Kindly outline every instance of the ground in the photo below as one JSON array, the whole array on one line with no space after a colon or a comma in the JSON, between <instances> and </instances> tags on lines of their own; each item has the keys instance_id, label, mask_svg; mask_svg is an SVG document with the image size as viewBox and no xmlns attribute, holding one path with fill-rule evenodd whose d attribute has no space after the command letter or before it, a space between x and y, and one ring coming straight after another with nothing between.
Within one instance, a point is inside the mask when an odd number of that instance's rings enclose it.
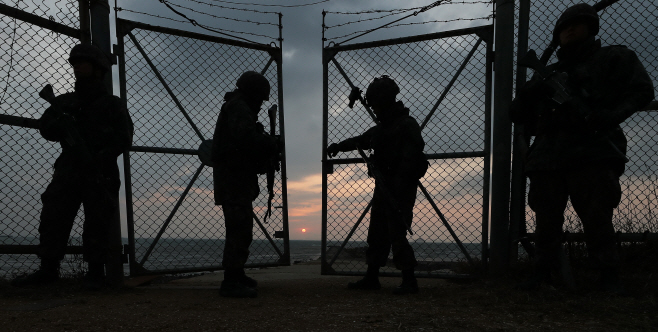
<instances>
[{"instance_id":1,"label":"ground","mask_svg":"<svg viewBox=\"0 0 658 332\"><path fill-rule=\"evenodd\" d=\"M657 309L654 274L624 278L630 296L613 296L595 290L588 281L579 276L580 289L574 292L549 287L530 293L514 290L515 277L498 279L484 278L465 281L453 281L442 279L420 279L421 293L408 296L395 296L390 292L400 281L396 278L382 278L383 289L378 291L354 291L345 289L346 283L356 277L334 276L307 276L300 279L280 278L263 278L269 271L260 269L259 297L254 299L231 299L219 297L217 289L222 274L185 279L165 278L146 286L91 292L82 290L77 280L63 280L52 286L21 289L13 288L5 281L0 283L0 323L3 331L270 331L562 331L658 331Z\"/></svg>"}]
</instances>

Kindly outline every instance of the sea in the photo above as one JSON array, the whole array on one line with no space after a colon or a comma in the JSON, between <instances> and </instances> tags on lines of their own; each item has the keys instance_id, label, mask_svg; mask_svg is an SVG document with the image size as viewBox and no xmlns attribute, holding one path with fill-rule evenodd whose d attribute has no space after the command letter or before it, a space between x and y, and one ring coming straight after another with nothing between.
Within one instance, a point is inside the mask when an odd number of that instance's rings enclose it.
<instances>
[{"instance_id":1,"label":"sea","mask_svg":"<svg viewBox=\"0 0 658 332\"><path fill-rule=\"evenodd\" d=\"M135 239L136 252L135 257L144 269L151 271L182 271L186 269L201 271L205 268L213 270L221 266L224 239L180 239L162 238L153 246L153 239ZM422 262L440 262L464 260L463 252L455 243L414 242L412 243L417 259ZM283 252L283 241L275 239L276 250L272 242L265 240L254 240L250 248L250 254L247 267L270 266L279 264L279 252ZM37 269L40 261L36 255L18 254L0 254L0 278L10 278ZM289 240L291 265L320 260L322 245L320 240ZM364 261L367 244L361 241L350 241L342 250L340 242L328 243L326 255L328 260L340 260ZM85 269L80 255L67 255L62 264L62 274L75 274ZM9 245L38 245L38 239L31 237L6 237L0 238L0 244ZM481 249L478 244L464 244L472 258L479 258ZM70 242L74 245L81 245L81 240L73 237ZM124 275L131 273L129 264L124 264ZM128 244L128 239L123 239L124 244Z\"/></svg>"}]
</instances>

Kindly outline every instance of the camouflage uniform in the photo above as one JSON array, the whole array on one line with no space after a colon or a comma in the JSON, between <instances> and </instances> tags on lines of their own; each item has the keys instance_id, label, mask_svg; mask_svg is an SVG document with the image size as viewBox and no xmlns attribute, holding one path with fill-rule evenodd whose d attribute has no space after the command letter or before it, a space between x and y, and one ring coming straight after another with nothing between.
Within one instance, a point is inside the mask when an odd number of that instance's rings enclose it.
<instances>
[{"instance_id":1,"label":"camouflage uniform","mask_svg":"<svg viewBox=\"0 0 658 332\"><path fill-rule=\"evenodd\" d=\"M566 205L569 198L583 225L590 258L602 269L616 269L619 259L615 246L614 229L612 222L613 211L619 203L621 196L619 179L624 169L626 149L626 139L619 124L652 100L654 95L651 79L633 51L621 46L602 47L600 42L593 37L598 30L598 18L590 6L581 4L568 9L556 26L555 39L562 24L566 24L566 20L576 18L584 11L591 28L589 38L574 45L560 48L557 54L558 62L550 66L548 70L568 73L568 84L573 90L573 99L560 107L545 97L546 87L542 86L539 78L535 77L522 88L511 106L510 115L515 123L527 125L525 130L536 137L527 155L526 170L530 180L528 203L536 215L536 240L538 263L546 268L556 264L556 254L559 249Z\"/></svg>"},{"instance_id":2,"label":"camouflage uniform","mask_svg":"<svg viewBox=\"0 0 658 332\"><path fill-rule=\"evenodd\" d=\"M276 149L276 139L264 133L264 128L257 120L257 113L250 109L246 101L248 97L237 91L226 94L225 102L220 111L213 139L212 158L215 166L213 174L215 205L222 205L225 217L226 227L226 240L224 252L223 265L225 269L242 269L247 261L249 253L249 247L252 241L253 215L252 201L258 197L260 191L258 181L258 174L265 174L267 163Z\"/></svg>"},{"instance_id":3,"label":"camouflage uniform","mask_svg":"<svg viewBox=\"0 0 658 332\"><path fill-rule=\"evenodd\" d=\"M80 205L84 205L85 218L83 236L84 260L88 262L105 262L109 243L107 237L112 220L118 212L118 204L117 200L120 183L117 157L131 146L133 130L132 122L123 103L118 97L108 94L102 82L93 83L76 81L75 92L58 96L55 103L59 107L49 107L40 119L40 133L46 140L60 142L62 152L55 162L53 179L42 196L43 207L39 231L40 235L39 254L42 260L59 261L63 259L69 235ZM76 118L73 124L88 148L93 161L86 160L81 150L70 145L66 139L66 128L72 124L62 115L62 111Z\"/></svg>"},{"instance_id":4,"label":"camouflage uniform","mask_svg":"<svg viewBox=\"0 0 658 332\"><path fill-rule=\"evenodd\" d=\"M350 151L358 148L374 150L373 163L381 173L389 194L395 198L401 211L401 215L393 211L388 201L376 184L373 200L370 223L367 241L369 246L366 255L368 266L385 266L389 253L392 247L394 263L397 269L404 270L413 269L417 264L413 250L406 237L406 225L411 225L413 217L413 209L416 197L419 164L426 162L423 155L424 143L419 126L415 119L409 116L409 109L404 107L402 103L398 101L391 108L392 117L385 119L381 119L381 123L370 129L363 134L346 140L337 144L338 151Z\"/></svg>"}]
</instances>

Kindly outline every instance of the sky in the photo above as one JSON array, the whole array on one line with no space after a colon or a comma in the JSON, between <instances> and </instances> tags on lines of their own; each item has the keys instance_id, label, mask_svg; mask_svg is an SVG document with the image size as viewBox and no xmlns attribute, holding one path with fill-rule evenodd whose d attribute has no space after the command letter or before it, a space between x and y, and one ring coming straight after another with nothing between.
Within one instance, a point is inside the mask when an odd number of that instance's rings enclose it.
<instances>
[{"instance_id":1,"label":"sky","mask_svg":"<svg viewBox=\"0 0 658 332\"><path fill-rule=\"evenodd\" d=\"M374 20L389 13L366 13L362 11L418 7L435 2L430 0L401 1L387 0L279 0L269 1L167 0L174 8L199 23L216 29L233 30L230 34L268 45L278 34L278 15L230 9L226 7L260 11L282 12L283 29L283 89L285 117L288 200L290 239L319 240L321 236L322 150L323 111L322 98L322 11L327 11L325 24L330 27L356 21L362 22L331 28L325 32L328 39L376 27L403 17L413 12L400 13ZM138 35L143 47L153 55L161 71L168 77L178 77L186 83L173 87L190 112L202 124L201 131L207 136L211 134L223 93L232 89L232 81L221 81L227 71L245 70L245 64L236 64L221 57L231 49L213 48L206 51L210 60L202 65L218 72L216 77L209 74L198 76L190 74L204 71L205 67L186 69L190 45L182 44L174 51L163 49L165 43L148 39ZM354 83L363 88L373 77L388 74L403 83L421 86L419 95L403 90L400 98L414 106L412 113L420 122L447 82L432 80L450 78L458 59L442 58L444 54L468 52L468 43L462 47L452 39L427 55L438 64L438 75L415 72L423 81L412 75L416 60L397 56L394 64L368 63L368 57L378 57L379 53L368 54L354 64L343 57L338 60L360 81ZM150 218L153 224L161 224L197 169L198 159L178 155L167 160L159 156L133 162L135 169L154 173L168 183L159 183L157 178L135 178L136 214ZM449 4L449 2L399 22L404 24L448 20L452 22L405 25L376 31L351 41L347 44L418 35L491 24L491 20L451 20L484 17L491 15L492 7L484 1ZM29 31L18 30L15 71L42 74L17 82L7 96L26 109L20 113L2 104L2 111L8 114L37 117L39 112L29 108L34 102L34 92L23 96L21 90L30 91L52 82L59 94L71 87L46 78L55 74L71 79L65 62L67 49L51 49L52 59L29 58L19 46L29 49L34 39ZM162 110L157 114L146 114L154 121L140 124L135 145L160 146L166 142L151 142L145 132L161 125L176 147L195 149L198 142L173 103L167 100L166 93L143 61L135 60L132 82L138 78L152 83L139 92L150 108ZM450 207L445 213L450 220L476 208L472 200L459 201L465 197L478 195L460 184L477 183L477 171L457 161L435 165L433 174L425 182L433 196L440 197L440 205ZM636 50L654 78L658 76L658 49L655 45L655 19L631 21L633 29L618 29L617 12L606 12L602 17L602 36L608 44L624 44ZM212 172L204 168L179 213L180 217L196 221L188 227L194 235L215 234L217 210L211 203ZM352 111L345 106L348 90L340 80L332 78L331 113L329 143L360 133L372 125L359 105ZM118 0L118 17L154 25L216 35L193 25L156 17L183 20L158 0ZM428 138L428 152L460 151L462 147L479 144L462 139L449 109L442 107L443 115L429 124L446 129L444 134ZM545 38L562 8L553 7L552 1L549 8L532 11L530 48L543 49ZM3 202L8 220L21 219L38 220L39 194L26 189L15 193L25 202ZM364 199L370 190L362 168L341 168L340 179L353 185L365 185L360 191L349 195L354 199ZM477 84L480 75L459 82L459 87L445 101L455 109L467 109L473 105L460 103L460 99L477 99L465 92ZM3 143L3 160L14 163L12 154L4 152L14 146L35 146L41 142L18 130L13 134L2 137L19 137ZM46 187L48 174L38 181L23 174L24 167L17 165L6 176L20 178L15 187ZM39 174L50 172L56 151L51 149L38 160L43 167L31 170ZM216 90L215 96L197 97L192 93L185 97L186 92L204 88L206 84ZM48 34L39 34L43 44L59 44L66 38ZM52 68L40 66L56 60L64 68L56 74ZM361 210L355 209L342 218L353 223ZM340 240L349 227L341 224L333 236ZM55 10L43 15L67 23ZM344 194L338 183L332 187L337 198ZM114 65L115 94L118 94L118 72ZM182 230L174 221L169 229L175 233ZM21 1L23 6L36 6L37 1ZM193 214L189 204L204 206ZM186 80L186 76L202 77L204 81ZM341 214L339 210L330 210L330 218ZM9 53L6 42L3 46L3 59ZM140 108L135 105L131 110L137 118ZM179 62L168 62L170 52ZM12 20L3 20L7 27L14 26ZM338 14L333 12L363 12L359 14ZM111 12L113 36L115 11ZM621 2L617 6L629 6L630 2ZM46 0L46 4L65 1ZM344 124L346 131L335 130ZM419 195L419 205L426 204ZM275 77L270 69L267 78ZM344 158L356 156L344 153ZM33 226L24 229L35 232ZM360 200L356 207L363 208Z\"/></svg>"},{"instance_id":2,"label":"sky","mask_svg":"<svg viewBox=\"0 0 658 332\"><path fill-rule=\"evenodd\" d=\"M319 0L295 1L288 0L257 2L261 4L286 6L312 4L307 6L293 7L282 7L247 5L238 5L238 3L255 3L250 1L218 2L208 1L170 0L172 7L201 24L217 28L273 36L278 35L278 28L270 25L257 25L218 18L225 17L271 23L277 23L278 15L239 11L206 5L202 2L228 7L278 12L283 13L283 80L288 181L289 226L291 239L306 239L319 240L321 235L321 210L322 176L321 171L322 147L322 12L355 12L369 10L401 9L399 1L358 1L334 0L317 3ZM125 9L118 12L119 17L151 24L215 35L211 32L186 24L137 13L141 12L164 17L183 19L157 0L124 1L118 1L118 6ZM383 29L351 41L351 43L393 38L489 24L491 20L423 24ZM485 17L491 15L491 5L476 3L464 5L443 5L400 22L407 23L464 18ZM329 29L325 32L328 38L337 37L354 32L373 28L409 15L412 11L379 19ZM388 13L359 14L355 15L327 13L325 24L329 26L383 16ZM258 36L228 33L263 43L269 43L274 40ZM433 1L404 1L404 8L426 6ZM368 75L370 79L386 73L374 72ZM214 16L204 15L198 12L203 12ZM356 129L353 134L360 133Z\"/></svg>"}]
</instances>

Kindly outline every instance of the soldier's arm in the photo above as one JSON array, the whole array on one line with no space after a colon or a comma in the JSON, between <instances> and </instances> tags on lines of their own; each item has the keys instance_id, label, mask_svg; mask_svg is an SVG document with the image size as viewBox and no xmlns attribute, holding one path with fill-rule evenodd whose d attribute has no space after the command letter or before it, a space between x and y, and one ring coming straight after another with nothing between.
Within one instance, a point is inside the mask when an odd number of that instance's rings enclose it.
<instances>
[{"instance_id":1,"label":"soldier's arm","mask_svg":"<svg viewBox=\"0 0 658 332\"><path fill-rule=\"evenodd\" d=\"M399 139L403 141L400 162L400 172L404 174L416 174L415 170L420 166L419 163L426 161L423 155L423 151L425 144L421 134L421 130L416 120L412 118L408 118L403 123L401 127Z\"/></svg>"},{"instance_id":2,"label":"soldier's arm","mask_svg":"<svg viewBox=\"0 0 658 332\"><path fill-rule=\"evenodd\" d=\"M66 133L63 127L58 119L60 112L59 112L51 106L52 107L48 107L41 117L39 121L40 125L39 126L40 133L46 140L53 141L62 141L65 137Z\"/></svg>"},{"instance_id":3,"label":"soldier's arm","mask_svg":"<svg viewBox=\"0 0 658 332\"><path fill-rule=\"evenodd\" d=\"M537 114L537 103L539 99L543 98L543 94L546 88L541 79L538 75L534 75L524 86L520 88L517 95L510 105L509 115L512 122L519 124L525 124L535 121Z\"/></svg>"},{"instance_id":4,"label":"soldier's arm","mask_svg":"<svg viewBox=\"0 0 658 332\"><path fill-rule=\"evenodd\" d=\"M114 113L115 121L114 135L113 135L111 143L111 152L117 157L126 150L131 147L134 133L134 128L133 123L128 111L123 102L118 98L114 98L116 112Z\"/></svg>"},{"instance_id":5,"label":"soldier's arm","mask_svg":"<svg viewBox=\"0 0 658 332\"><path fill-rule=\"evenodd\" d=\"M264 132L263 127L254 120L255 116L246 104L247 103L240 102L226 109L228 118L228 124L226 128L231 141L235 142L240 146L244 153L256 153L262 155L268 155L276 152L276 138L272 137Z\"/></svg>"},{"instance_id":6,"label":"soldier's arm","mask_svg":"<svg viewBox=\"0 0 658 332\"><path fill-rule=\"evenodd\" d=\"M374 131L376 127L373 127L368 130L362 134L345 140L336 144L340 152L344 152L356 150L357 146L363 149L371 149L371 138Z\"/></svg>"},{"instance_id":7,"label":"soldier's arm","mask_svg":"<svg viewBox=\"0 0 658 332\"><path fill-rule=\"evenodd\" d=\"M652 81L646 70L634 52L624 47L617 47L611 51L611 55L607 62L607 82L614 88L607 90L614 92L614 95L604 96L605 102L601 103L602 108L593 113L589 120L592 125L598 129L610 128L620 124L633 114L641 109L654 99L654 89Z\"/></svg>"}]
</instances>

